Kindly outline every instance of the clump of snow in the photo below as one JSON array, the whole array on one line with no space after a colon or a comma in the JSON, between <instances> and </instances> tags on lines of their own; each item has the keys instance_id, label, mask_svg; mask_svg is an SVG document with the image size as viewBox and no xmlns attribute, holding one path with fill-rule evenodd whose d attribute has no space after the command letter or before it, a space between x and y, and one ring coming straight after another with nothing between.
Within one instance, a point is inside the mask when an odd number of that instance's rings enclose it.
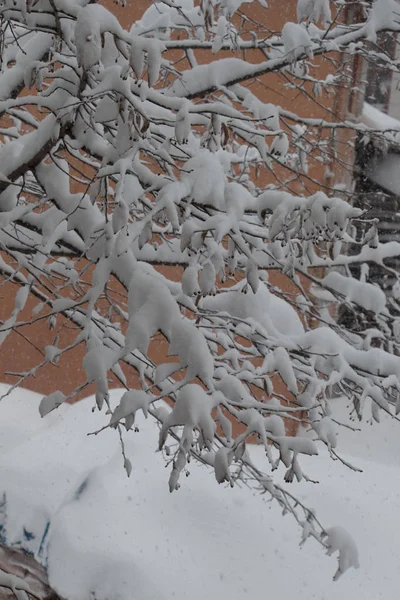
<instances>
[{"instance_id":1,"label":"clump of snow","mask_svg":"<svg viewBox=\"0 0 400 600\"><path fill-rule=\"evenodd\" d=\"M269 103L264 103L247 89L244 89L243 93L244 97L243 102L243 106L253 113L254 117L261 120L264 125L273 130L280 130L279 114L279 110L276 105ZM232 87L235 91L235 86Z\"/></svg>"},{"instance_id":2,"label":"clump of snow","mask_svg":"<svg viewBox=\"0 0 400 600\"><path fill-rule=\"evenodd\" d=\"M267 330L273 333L278 332L285 335L300 335L303 331L303 327L300 319L297 313L288 303L269 292L267 285L263 282L260 282L256 293L243 294L240 286L234 286L228 291L221 293L214 297L208 297L203 300L202 306L206 309L224 311L233 316L242 319L246 319L250 318L259 323Z\"/></svg>"},{"instance_id":3,"label":"clump of snow","mask_svg":"<svg viewBox=\"0 0 400 600\"><path fill-rule=\"evenodd\" d=\"M382 289L374 285L354 279L346 277L337 272L330 272L323 280L323 284L329 288L336 291L345 296L347 301L353 301L365 309L377 313L386 313L386 297Z\"/></svg>"},{"instance_id":4,"label":"clump of snow","mask_svg":"<svg viewBox=\"0 0 400 600\"><path fill-rule=\"evenodd\" d=\"M123 37L123 31L116 17L103 6L90 4L86 6L79 11L74 33L78 65L83 67L86 71L90 69L99 62L101 58L102 44L101 37L106 31L118 36Z\"/></svg>"},{"instance_id":5,"label":"clump of snow","mask_svg":"<svg viewBox=\"0 0 400 600\"><path fill-rule=\"evenodd\" d=\"M126 352L129 352L137 348L145 354L147 351L151 336L160 329L165 335L169 337L170 332L173 321L180 316L179 310L168 288L156 277L143 271L139 266L136 266L132 275L129 290L128 298L129 326L127 331L125 340Z\"/></svg>"},{"instance_id":6,"label":"clump of snow","mask_svg":"<svg viewBox=\"0 0 400 600\"><path fill-rule=\"evenodd\" d=\"M276 137L271 145L270 151L271 155L274 155L279 158L285 158L288 152L289 148L289 141L288 137L286 133L282 132Z\"/></svg>"},{"instance_id":7,"label":"clump of snow","mask_svg":"<svg viewBox=\"0 0 400 600\"><path fill-rule=\"evenodd\" d=\"M288 22L286 22L282 30L282 34L285 53L291 61L295 62L300 57L304 54L311 59L313 58L312 46L312 42L306 28L299 24Z\"/></svg>"},{"instance_id":8,"label":"clump of snow","mask_svg":"<svg viewBox=\"0 0 400 600\"><path fill-rule=\"evenodd\" d=\"M142 390L129 390L123 394L119 403L112 413L110 421L110 426L115 426L119 423L121 419L125 418L125 427L128 431L131 428L135 421L136 412L140 409L142 410L145 417L147 418L148 414L148 407L151 400L151 397Z\"/></svg>"},{"instance_id":9,"label":"clump of snow","mask_svg":"<svg viewBox=\"0 0 400 600\"><path fill-rule=\"evenodd\" d=\"M39 406L39 411L41 416L43 417L53 410L57 408L66 401L66 397L61 391L57 390L57 391L43 398Z\"/></svg>"},{"instance_id":10,"label":"clump of snow","mask_svg":"<svg viewBox=\"0 0 400 600\"><path fill-rule=\"evenodd\" d=\"M338 569L334 577L335 582L349 567L359 568L358 551L354 541L347 531L340 527L334 527L326 530L327 539L326 543L328 548L327 552L329 556L337 551L339 552L338 561Z\"/></svg>"},{"instance_id":11,"label":"clump of snow","mask_svg":"<svg viewBox=\"0 0 400 600\"><path fill-rule=\"evenodd\" d=\"M196 328L193 322L178 316L174 321L171 327L170 336L170 343L169 354L178 356L182 367L187 367L186 381L190 381L197 377L206 385L208 389L213 390L213 379L214 363L206 341L200 330Z\"/></svg>"},{"instance_id":12,"label":"clump of snow","mask_svg":"<svg viewBox=\"0 0 400 600\"><path fill-rule=\"evenodd\" d=\"M377 34L381 31L387 29L396 30L400 30L400 24L398 19L399 9L399 4L394 0L375 0L372 7L366 27L366 30L369 40L376 43L377 39Z\"/></svg>"},{"instance_id":13,"label":"clump of snow","mask_svg":"<svg viewBox=\"0 0 400 600\"><path fill-rule=\"evenodd\" d=\"M223 209L224 203L225 175L222 166L213 153L203 149L195 156L186 162L184 171L181 178L182 183L186 186L187 194L194 199L200 204L208 204L218 209Z\"/></svg>"},{"instance_id":14,"label":"clump of snow","mask_svg":"<svg viewBox=\"0 0 400 600\"><path fill-rule=\"evenodd\" d=\"M299 23L304 20L308 22L312 22L317 23L320 19L324 25L328 25L332 20L331 13L330 4L329 0L298 0L297 5L297 16Z\"/></svg>"},{"instance_id":15,"label":"clump of snow","mask_svg":"<svg viewBox=\"0 0 400 600\"><path fill-rule=\"evenodd\" d=\"M191 428L191 429L198 428L202 435L205 443L209 445L213 442L215 431L215 423L211 416L211 412L216 404L212 396L207 395L199 385L195 384L190 384L183 387L178 394L177 400L172 410L164 421L160 432L159 445L160 450L164 445L170 428L179 425Z\"/></svg>"}]
</instances>

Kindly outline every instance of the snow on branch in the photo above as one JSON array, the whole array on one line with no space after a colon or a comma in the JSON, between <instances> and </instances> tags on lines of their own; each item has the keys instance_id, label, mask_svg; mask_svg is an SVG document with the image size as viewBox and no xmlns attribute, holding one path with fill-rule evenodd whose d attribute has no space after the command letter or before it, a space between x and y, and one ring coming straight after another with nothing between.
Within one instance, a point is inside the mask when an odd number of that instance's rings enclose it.
<instances>
[{"instance_id":1,"label":"snow on branch","mask_svg":"<svg viewBox=\"0 0 400 600\"><path fill-rule=\"evenodd\" d=\"M4 0L0 4L0 143L0 273L4 289L19 287L12 310L0 327L0 343L25 332L28 324L46 323L53 339L39 350L42 359L32 368L16 375L20 386L51 364L62 365L68 351L81 351L83 377L69 394L56 388L39 404L42 417L94 384L96 388L96 409L104 413L104 429L116 430L128 476L132 467L124 441L134 428L138 410L160 423L159 439L154 441L170 468L169 490L177 491L192 459L211 468L218 483L232 486L242 482L270 495L301 527L303 542L311 535L330 553L340 552L336 578L359 561L352 538L340 528L325 529L311 510L274 479L274 472L283 470L285 483L312 479L302 472L300 456L328 452L333 460L341 460L335 394L346 394L357 415L378 420L381 410L397 418L400 408L400 305L369 278L368 264L376 264L392 273L389 260L400 255L399 242L380 243L377 223L366 206L355 206L351 183L356 135L386 135L385 128L363 122L345 108L348 90L361 99L358 62L378 54L377 33L399 31L398 4L393 0L379 0L355 18L347 5L321 0L300 0L290 22L269 29L267 3L259 0L261 20L247 18L247 1L157 2L127 29L102 3L83 0ZM265 449L265 469L252 464L246 445L257 440ZM110 377L126 390L115 406L109 396ZM399 64L388 58L387 66L396 71ZM68 342L62 341L65 328L69 330Z\"/></svg>"}]
</instances>

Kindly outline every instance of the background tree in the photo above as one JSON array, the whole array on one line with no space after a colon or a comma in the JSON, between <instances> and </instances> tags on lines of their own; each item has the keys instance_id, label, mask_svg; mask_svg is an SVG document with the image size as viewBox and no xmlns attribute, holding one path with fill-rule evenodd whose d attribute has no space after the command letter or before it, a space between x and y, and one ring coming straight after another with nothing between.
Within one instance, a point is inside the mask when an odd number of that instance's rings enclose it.
<instances>
[{"instance_id":1,"label":"background tree","mask_svg":"<svg viewBox=\"0 0 400 600\"><path fill-rule=\"evenodd\" d=\"M2 0L1 5L1 41L0 112L2 116L0 163L1 273L4 281L19 285L14 308L0 327L0 342L27 325L46 319L54 341L41 349L42 362L16 378L20 386L43 367L85 344L83 366L87 379L66 396L60 389L43 398L40 409L43 416L95 382L97 410L104 411L104 427L115 428L120 438L125 469L129 475L132 467L124 446L139 409L160 423L159 447L170 466L169 487L174 492L193 459L213 467L218 483L242 481L270 495L301 525L303 542L311 535L330 552L340 551L336 577L358 562L354 542L342 528L324 529L313 512L284 487L274 482L272 472L284 465L286 482L307 478L301 469L300 454L315 454L325 446L333 459L339 459L334 390L349 397L349 410L378 420L381 409L395 416L400 409L399 319L382 290L369 282L363 266L361 279L353 278L350 265L380 264L400 253L399 243L379 244L376 222L368 217L368 208L353 208L351 187L352 147L356 134L387 136L348 119L348 108L357 105L360 83L357 61L377 59L393 70L398 64L374 45L379 31L399 31L398 4L393 0L377 0L374 5L310 0L299 0L296 22L287 22L280 33L268 29L268 9L262 0L254 20L251 6L231 1L161 0L127 31L103 5L85 0ZM269 89L308 98L313 105L311 117L264 100ZM252 463L245 442L257 438L266 448L265 472ZM117 406L110 405L108 390L110 372L126 389ZM72 343L62 343L65 328L73 329ZM130 386L129 371L137 371L139 387ZM37 298L37 306L27 312L29 296ZM287 435L289 422L296 424L296 435ZM344 317L338 323L334 314L338 304ZM278 378L286 385L284 394L278 390ZM341 94L346 94L346 108L340 107ZM358 249L349 256L349 243Z\"/></svg>"}]
</instances>

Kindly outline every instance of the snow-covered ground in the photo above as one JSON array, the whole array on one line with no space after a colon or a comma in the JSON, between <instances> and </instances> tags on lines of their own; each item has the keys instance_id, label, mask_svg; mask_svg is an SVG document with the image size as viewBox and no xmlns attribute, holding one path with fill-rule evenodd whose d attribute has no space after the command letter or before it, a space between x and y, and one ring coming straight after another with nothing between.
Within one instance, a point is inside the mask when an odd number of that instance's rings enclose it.
<instances>
[{"instance_id":1,"label":"snow-covered ground","mask_svg":"<svg viewBox=\"0 0 400 600\"><path fill-rule=\"evenodd\" d=\"M354 536L359 548L361 568L347 571L337 583L332 582L337 560L324 554L313 539L299 548L300 532L289 516L282 518L276 505L249 490L219 486L213 475L204 468L191 464L191 473L177 493L168 494L167 475L161 455L155 452L158 430L150 420L139 419L140 433L128 435L127 453L133 465L131 477L126 479L116 432L108 430L97 436L86 435L104 423L104 416L91 412L93 398L71 407L64 405L41 420L38 409L40 396L21 390L0 402L0 496L6 493L6 503L0 509L0 535L10 543L32 549L49 568L50 583L68 599L131 600L215 600L272 597L276 600L394 600L398 598L398 568L400 561L400 538L398 534L398 517L400 513L400 425L384 419L380 426L365 424L360 435L342 429L340 439L341 452L365 471L361 474L349 470L337 462L333 463L322 451L319 457L302 457L302 464L309 477L321 480L320 484L292 484L293 491L316 509L324 526L343 525ZM257 447L253 452L257 461L261 459L261 451Z\"/></svg>"}]
</instances>

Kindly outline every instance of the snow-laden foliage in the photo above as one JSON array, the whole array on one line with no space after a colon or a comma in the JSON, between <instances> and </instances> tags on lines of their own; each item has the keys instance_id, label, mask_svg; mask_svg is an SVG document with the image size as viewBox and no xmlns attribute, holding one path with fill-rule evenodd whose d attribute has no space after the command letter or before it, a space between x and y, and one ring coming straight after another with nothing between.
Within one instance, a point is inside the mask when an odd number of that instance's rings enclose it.
<instances>
[{"instance_id":1,"label":"snow-laden foliage","mask_svg":"<svg viewBox=\"0 0 400 600\"><path fill-rule=\"evenodd\" d=\"M169 490L178 490L193 458L213 468L218 483L245 482L270 495L301 524L303 541L311 535L331 553L339 550L339 568L334 578L359 562L353 540L340 528L324 529L314 514L284 487L274 483L272 471L284 468L286 482L307 478L301 468L301 456L325 451L355 470L340 457L340 423L335 416L335 392L345 394L356 415L378 420L381 410L396 415L400 410L399 306L364 276L355 280L349 266L376 263L384 267L386 259L400 254L399 243L379 244L376 223L363 208L354 208L348 178L355 134L386 136L385 130L375 131L329 108L350 87L360 91L342 60L379 60L395 70L397 63L371 47L380 31L400 31L396 0L380 0L357 13L342 2L298 0L297 22L283 23L281 33L268 29L268 5L260 0L253 20L250 0L163 0L152 5L128 30L104 4L86 0L1 0L0 93L1 134L0 165L1 276L20 286L13 311L0 328L0 343L25 324L47 319L50 329L61 330L67 321L78 331L72 343L63 346L58 335L43 350L43 361L18 379L18 386L47 363L56 363L76 347L86 347L82 365L87 380L67 396L58 389L41 401L42 417L82 391L90 383L95 383L97 409L104 412L104 428L117 429L128 476L135 458L126 456L124 440L134 428L137 410L160 422L159 448L169 465ZM306 97L313 108L306 113L280 107L278 89ZM253 466L245 444L259 439L266 449L265 473ZM110 373L128 390L114 405L108 391ZM136 371L141 389L130 389L130 372ZM37 305L27 313L27 297L36 297ZM364 326L357 326L359 315L365 315Z\"/></svg>"}]
</instances>

